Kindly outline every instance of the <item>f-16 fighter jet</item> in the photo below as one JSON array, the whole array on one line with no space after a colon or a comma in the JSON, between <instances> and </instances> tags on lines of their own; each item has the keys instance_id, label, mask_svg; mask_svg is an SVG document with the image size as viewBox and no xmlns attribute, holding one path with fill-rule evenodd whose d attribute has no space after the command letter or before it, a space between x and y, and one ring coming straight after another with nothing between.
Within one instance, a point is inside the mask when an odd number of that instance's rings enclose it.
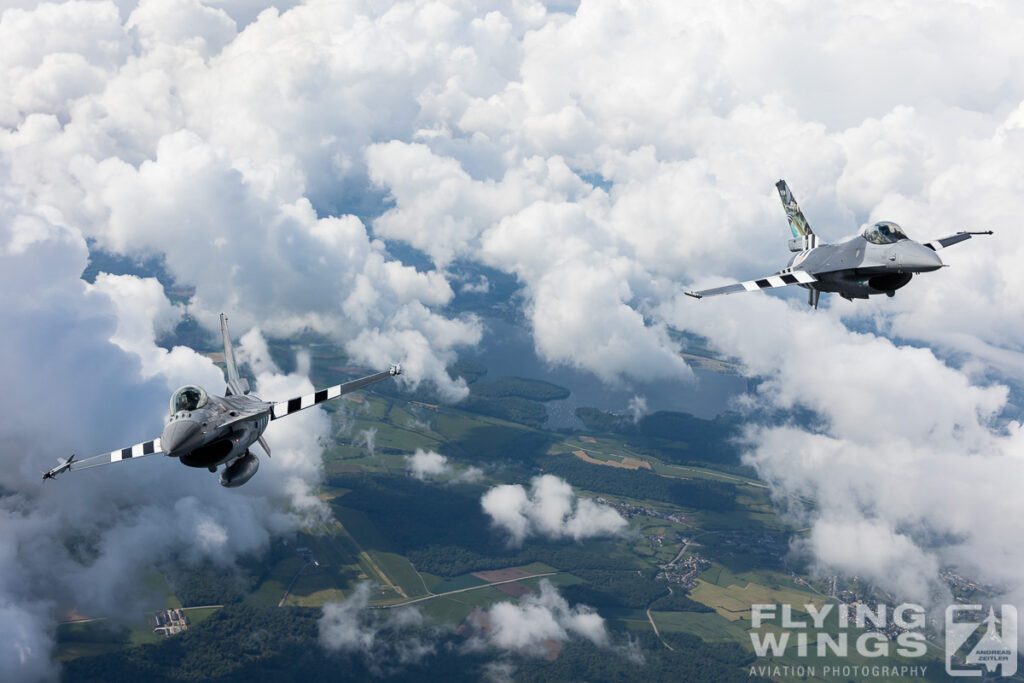
<instances>
[{"instance_id":1,"label":"f-16 fighter jet","mask_svg":"<svg viewBox=\"0 0 1024 683\"><path fill-rule=\"evenodd\" d=\"M796 285L809 289L808 304L817 309L821 291L837 293L845 299L866 299L872 295L884 294L891 297L917 274L936 270L944 266L936 251L982 234L991 235L992 231L974 232L964 231L922 244L909 239L899 225L885 220L864 228L859 236L838 244L822 244L810 227L785 181L780 179L776 184L793 235L788 244L790 252L796 252L783 270L763 278L710 289L685 293L694 298Z\"/></svg>"},{"instance_id":2,"label":"f-16 fighter jet","mask_svg":"<svg viewBox=\"0 0 1024 683\"><path fill-rule=\"evenodd\" d=\"M43 479L51 479L66 471L84 469L161 453L175 458L188 467L207 468L213 473L223 464L219 480L224 487L237 487L247 482L258 470L259 460L249 449L257 441L269 458L271 450L262 435L269 422L401 374L401 365L393 365L389 370L278 403L266 402L250 392L247 380L240 378L236 366L225 314L220 315L227 377L227 388L223 397L209 395L199 386L187 385L174 392L170 400L170 419L159 438L83 460L59 459L59 464L43 474Z\"/></svg>"}]
</instances>

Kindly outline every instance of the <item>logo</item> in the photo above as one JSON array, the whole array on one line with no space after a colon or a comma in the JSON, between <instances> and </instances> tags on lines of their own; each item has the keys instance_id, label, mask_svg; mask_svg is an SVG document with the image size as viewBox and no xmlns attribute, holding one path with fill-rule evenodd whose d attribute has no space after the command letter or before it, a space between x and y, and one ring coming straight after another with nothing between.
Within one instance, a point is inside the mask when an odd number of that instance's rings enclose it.
<instances>
[{"instance_id":1,"label":"logo","mask_svg":"<svg viewBox=\"0 0 1024 683\"><path fill-rule=\"evenodd\" d=\"M983 605L951 605L946 610L945 664L947 673L952 676L978 677L994 673L998 667L1000 676L1011 676L1017 672L1017 634L1018 620L1016 608L1012 605L1003 604L997 618L994 608L990 607L986 618L981 618L984 613Z\"/></svg>"},{"instance_id":2,"label":"logo","mask_svg":"<svg viewBox=\"0 0 1024 683\"><path fill-rule=\"evenodd\" d=\"M798 610L804 613L797 618L790 604L755 604L751 606L751 646L757 658L770 658L774 661L751 665L749 674L775 678L797 678L818 677L843 679L925 677L928 665L889 659L895 656L907 661L927 655L926 624L926 609L920 605L909 603L901 604L892 609L883 604L870 605L859 602L854 604L806 603ZM782 664L777 660L794 653L798 665ZM836 659L847 659L852 655L864 663L835 663Z\"/></svg>"},{"instance_id":3,"label":"logo","mask_svg":"<svg viewBox=\"0 0 1024 683\"><path fill-rule=\"evenodd\" d=\"M761 660L750 667L751 675L782 678L823 676L827 678L878 678L925 677L929 661L926 610L922 605L903 603L892 608L880 603L867 603L859 601L851 604L824 602L806 604L796 608L788 604L751 604L750 640L755 656ZM945 612L945 669L949 676L993 678L1014 676L1018 671L1018 612L1014 605L988 606L972 604L948 606ZM859 661L844 663L834 661L851 657ZM780 661L784 656L790 658L785 664Z\"/></svg>"}]
</instances>

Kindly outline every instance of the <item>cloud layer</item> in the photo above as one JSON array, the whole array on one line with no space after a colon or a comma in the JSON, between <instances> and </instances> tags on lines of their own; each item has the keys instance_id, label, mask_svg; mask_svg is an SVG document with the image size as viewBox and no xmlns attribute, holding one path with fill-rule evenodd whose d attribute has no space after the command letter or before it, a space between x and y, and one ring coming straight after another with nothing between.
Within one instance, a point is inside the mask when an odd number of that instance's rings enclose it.
<instances>
[{"instance_id":1,"label":"cloud layer","mask_svg":"<svg viewBox=\"0 0 1024 683\"><path fill-rule=\"evenodd\" d=\"M176 282L197 288L188 309L205 326L227 309L238 334L254 328L273 336L311 328L342 342L356 361L377 367L402 360L412 380L433 379L450 400L467 391L443 371L459 348L479 342L481 322L448 314L458 261L474 261L514 275L522 287L523 314L542 359L590 371L609 382L690 376L669 328L694 332L765 380L749 401L752 408L811 411L815 425L750 426L748 456L781 500L815 499L806 546L823 570L859 573L911 595L934 591L936 568L951 563L1002 586L1020 604L1024 555L1011 522L1022 514L1019 388L1024 378L1023 242L1015 238L1023 208L1024 10L1012 3L941 2L915 10L880 0L826 7L786 2L709 4L580 2L571 14L537 2L359 2L254 3L187 0L15 1L0 16L0 311L6 330L0 341L3 539L0 601L22 630L0 632L0 672L19 678L54 676L48 653L58 605L106 610L115 587L136 585L153 522L175 520L158 551L195 546L197 554L225 558L256 550L294 521L254 501L269 495L316 513L304 492L316 481L318 417L268 432L282 478L261 475L230 498L210 479L172 467L165 501L150 495L152 461L130 463L71 488L37 487L38 474L56 454L95 453L158 433L168 392L185 379L217 386L216 367L188 349L160 350L152 340L180 314L151 281L122 276L81 283L89 239L108 251L161 257ZM817 233L836 240L869 221L891 218L921 240L972 227L997 232L942 253L950 268L917 279L894 298L853 304L829 298L816 314L804 310L801 293L695 302L681 295L690 286L764 275L784 265L786 228L771 183L787 177ZM543 490L504 486L489 493L496 523L520 541L533 532L575 538L601 516L551 482ZM268 364L258 379L268 398L309 389L302 374L283 376ZM390 255L384 239L412 244L430 258L430 267L408 268ZM63 530L91 539L88 563L68 555ZM244 344L258 365L259 336Z\"/></svg>"},{"instance_id":2,"label":"cloud layer","mask_svg":"<svg viewBox=\"0 0 1024 683\"><path fill-rule=\"evenodd\" d=\"M0 315L9 326L0 343L2 382L18 391L6 393L0 437L4 495L0 499L3 537L0 566L0 600L5 606L0 668L9 678L29 680L56 676L50 657L56 620L72 606L85 615L134 616L156 598L143 581L156 562L174 555L189 563L211 562L229 566L240 556L264 551L273 536L288 532L322 514L322 504L310 493L320 478L320 439L329 426L326 418L315 413L267 431L277 455L245 489L227 492L205 471L191 470L162 456L67 475L40 486L39 473L70 452L86 457L158 436L171 390L187 380L220 392L224 377L211 361L188 348L161 349L154 343L160 327L175 319L174 309L155 281L131 277L100 277L93 286L77 278L88 253L82 236L51 212L25 209L10 199L10 185L5 183L0 203L0 265L5 292ZM255 390L287 397L309 389L308 378L281 374L266 358L256 374ZM258 356L259 334L245 336L239 353Z\"/></svg>"}]
</instances>

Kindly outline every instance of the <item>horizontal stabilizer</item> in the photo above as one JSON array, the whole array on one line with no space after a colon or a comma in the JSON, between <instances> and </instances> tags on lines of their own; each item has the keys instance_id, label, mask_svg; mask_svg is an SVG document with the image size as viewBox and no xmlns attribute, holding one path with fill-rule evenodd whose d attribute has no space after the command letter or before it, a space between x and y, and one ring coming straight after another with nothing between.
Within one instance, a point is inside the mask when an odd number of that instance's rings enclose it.
<instances>
[{"instance_id":1,"label":"horizontal stabilizer","mask_svg":"<svg viewBox=\"0 0 1024 683\"><path fill-rule=\"evenodd\" d=\"M754 280L693 292L686 292L687 295L698 299L707 296L712 296L736 293L748 291L755 291L800 284L808 284L818 281L810 272L799 270L781 273Z\"/></svg>"}]
</instances>

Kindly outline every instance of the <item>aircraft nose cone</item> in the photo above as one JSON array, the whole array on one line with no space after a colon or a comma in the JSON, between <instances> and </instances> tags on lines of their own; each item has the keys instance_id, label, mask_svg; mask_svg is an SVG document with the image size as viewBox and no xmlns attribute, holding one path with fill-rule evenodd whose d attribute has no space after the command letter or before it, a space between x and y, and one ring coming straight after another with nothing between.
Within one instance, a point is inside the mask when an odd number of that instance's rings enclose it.
<instances>
[{"instance_id":1,"label":"aircraft nose cone","mask_svg":"<svg viewBox=\"0 0 1024 683\"><path fill-rule=\"evenodd\" d=\"M902 265L904 270L912 272L928 272L936 270L943 266L941 259L935 251L929 248L919 244L915 244L909 249L902 255Z\"/></svg>"},{"instance_id":2,"label":"aircraft nose cone","mask_svg":"<svg viewBox=\"0 0 1024 683\"><path fill-rule=\"evenodd\" d=\"M202 441L201 429L199 423L190 419L179 419L166 424L161 437L161 448L168 455L177 455L181 452L188 452Z\"/></svg>"}]
</instances>

